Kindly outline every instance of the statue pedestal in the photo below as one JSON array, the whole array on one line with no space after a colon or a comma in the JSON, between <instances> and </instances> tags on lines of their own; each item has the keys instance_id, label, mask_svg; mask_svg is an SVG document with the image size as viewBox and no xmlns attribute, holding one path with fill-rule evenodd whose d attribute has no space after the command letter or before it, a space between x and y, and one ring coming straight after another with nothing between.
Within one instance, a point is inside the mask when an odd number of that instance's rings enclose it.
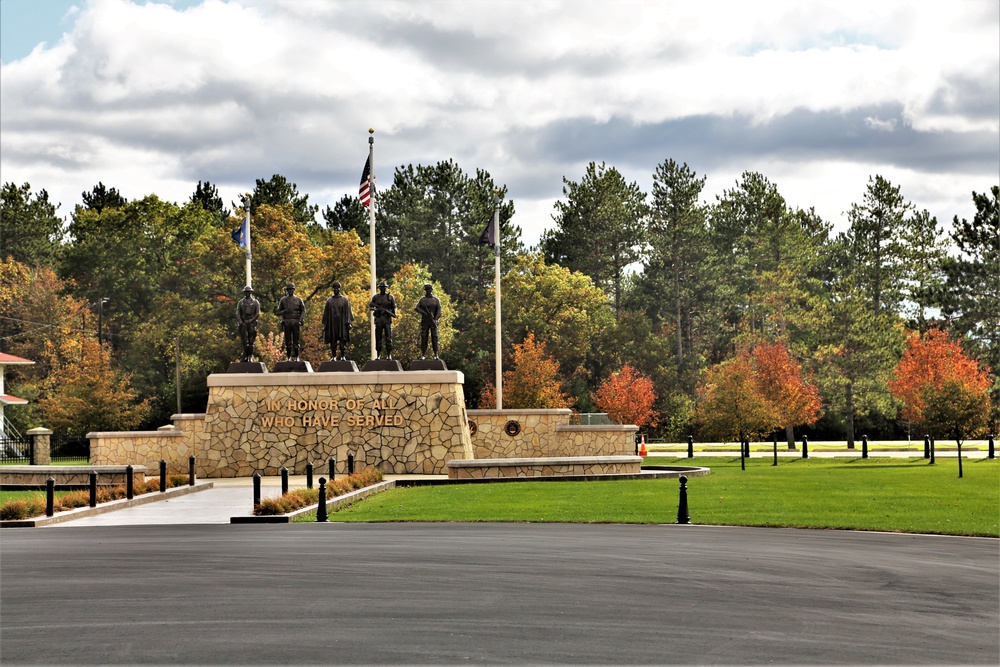
<instances>
[{"instance_id":1,"label":"statue pedestal","mask_svg":"<svg viewBox=\"0 0 1000 667\"><path fill-rule=\"evenodd\" d=\"M444 361L440 359L418 359L411 362L409 369L409 371L444 371L448 370Z\"/></svg>"},{"instance_id":2,"label":"statue pedestal","mask_svg":"<svg viewBox=\"0 0 1000 667\"><path fill-rule=\"evenodd\" d=\"M403 371L401 364L398 360L390 359L375 359L365 363L362 369L363 372L382 372L386 371L395 372L399 372Z\"/></svg>"},{"instance_id":3,"label":"statue pedestal","mask_svg":"<svg viewBox=\"0 0 1000 667\"><path fill-rule=\"evenodd\" d=\"M263 362L232 362L229 366L226 372L229 373L267 373L268 371Z\"/></svg>"},{"instance_id":4,"label":"statue pedestal","mask_svg":"<svg viewBox=\"0 0 1000 667\"><path fill-rule=\"evenodd\" d=\"M359 372L356 364L354 361L346 360L329 360L321 363L316 372Z\"/></svg>"},{"instance_id":5,"label":"statue pedestal","mask_svg":"<svg viewBox=\"0 0 1000 667\"><path fill-rule=\"evenodd\" d=\"M275 364L272 372L277 373L300 372L310 373L313 372L310 362L305 361L282 361Z\"/></svg>"},{"instance_id":6,"label":"statue pedestal","mask_svg":"<svg viewBox=\"0 0 1000 667\"><path fill-rule=\"evenodd\" d=\"M213 374L208 377L209 397L204 423L194 448L200 464L199 474L208 477L240 477L254 474L277 475L283 466L300 475L306 464L323 465L331 458L336 459L338 473L345 469L348 455L353 455L358 467L377 467L385 473L445 474L448 460L472 458L473 452L463 391L464 375L457 371L420 372L385 371L348 373L271 373L264 375Z\"/></svg>"}]
</instances>

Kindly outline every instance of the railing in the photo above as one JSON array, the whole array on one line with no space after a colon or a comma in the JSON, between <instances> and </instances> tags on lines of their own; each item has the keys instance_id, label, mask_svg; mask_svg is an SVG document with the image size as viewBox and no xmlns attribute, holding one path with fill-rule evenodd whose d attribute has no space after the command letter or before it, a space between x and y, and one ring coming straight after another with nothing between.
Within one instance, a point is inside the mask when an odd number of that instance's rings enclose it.
<instances>
[{"instance_id":1,"label":"railing","mask_svg":"<svg viewBox=\"0 0 1000 667\"><path fill-rule=\"evenodd\" d=\"M89 439L82 436L60 435L51 436L50 457L53 464L76 464L85 465L89 463L90 445Z\"/></svg>"},{"instance_id":2,"label":"railing","mask_svg":"<svg viewBox=\"0 0 1000 667\"><path fill-rule=\"evenodd\" d=\"M31 464L31 439L23 437L14 437L6 435L0 437L0 465L27 465Z\"/></svg>"},{"instance_id":3,"label":"railing","mask_svg":"<svg viewBox=\"0 0 1000 667\"><path fill-rule=\"evenodd\" d=\"M616 423L610 419L607 413L573 413L570 417L570 425L611 425Z\"/></svg>"}]
</instances>

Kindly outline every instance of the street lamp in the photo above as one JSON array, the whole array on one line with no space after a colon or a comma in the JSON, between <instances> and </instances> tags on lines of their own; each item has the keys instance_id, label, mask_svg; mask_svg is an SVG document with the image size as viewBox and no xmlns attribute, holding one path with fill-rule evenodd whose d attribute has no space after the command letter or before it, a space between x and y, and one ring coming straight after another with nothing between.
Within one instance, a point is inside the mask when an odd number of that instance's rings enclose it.
<instances>
[{"instance_id":1,"label":"street lamp","mask_svg":"<svg viewBox=\"0 0 1000 667\"><path fill-rule=\"evenodd\" d=\"M98 334L99 345L103 347L103 308L106 303L109 303L110 299L106 297L102 297L98 302L99 311Z\"/></svg>"}]
</instances>

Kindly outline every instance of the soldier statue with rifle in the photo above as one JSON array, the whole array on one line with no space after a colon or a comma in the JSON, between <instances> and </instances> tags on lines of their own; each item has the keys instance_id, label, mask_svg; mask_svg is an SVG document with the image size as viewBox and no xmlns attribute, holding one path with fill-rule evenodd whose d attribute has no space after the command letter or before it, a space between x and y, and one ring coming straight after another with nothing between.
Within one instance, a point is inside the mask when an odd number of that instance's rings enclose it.
<instances>
[{"instance_id":1,"label":"soldier statue with rifle","mask_svg":"<svg viewBox=\"0 0 1000 667\"><path fill-rule=\"evenodd\" d=\"M425 294L419 301L415 309L421 316L421 359L426 359L426 353L429 337L432 345L433 359L439 359L438 338L438 325L441 315L441 304L439 299L433 296L431 284L424 284Z\"/></svg>"},{"instance_id":2,"label":"soldier statue with rifle","mask_svg":"<svg viewBox=\"0 0 1000 667\"><path fill-rule=\"evenodd\" d=\"M396 303L392 294L387 292L387 284L383 281L377 284L378 293L373 296L369 305L369 309L374 315L377 359L392 359L392 321L396 316ZM384 357L383 354L383 343L384 345Z\"/></svg>"}]
</instances>

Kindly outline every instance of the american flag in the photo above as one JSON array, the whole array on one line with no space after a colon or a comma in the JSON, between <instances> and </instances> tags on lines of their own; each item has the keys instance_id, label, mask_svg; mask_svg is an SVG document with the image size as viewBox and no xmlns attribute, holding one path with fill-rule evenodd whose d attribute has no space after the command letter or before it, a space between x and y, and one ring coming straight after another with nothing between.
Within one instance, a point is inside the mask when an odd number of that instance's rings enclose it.
<instances>
[{"instance_id":1,"label":"american flag","mask_svg":"<svg viewBox=\"0 0 1000 667\"><path fill-rule=\"evenodd\" d=\"M362 205L368 209L371 205L371 200L375 190L375 177L371 174L370 163L370 157L365 164L361 178L359 189L359 198Z\"/></svg>"}]
</instances>

